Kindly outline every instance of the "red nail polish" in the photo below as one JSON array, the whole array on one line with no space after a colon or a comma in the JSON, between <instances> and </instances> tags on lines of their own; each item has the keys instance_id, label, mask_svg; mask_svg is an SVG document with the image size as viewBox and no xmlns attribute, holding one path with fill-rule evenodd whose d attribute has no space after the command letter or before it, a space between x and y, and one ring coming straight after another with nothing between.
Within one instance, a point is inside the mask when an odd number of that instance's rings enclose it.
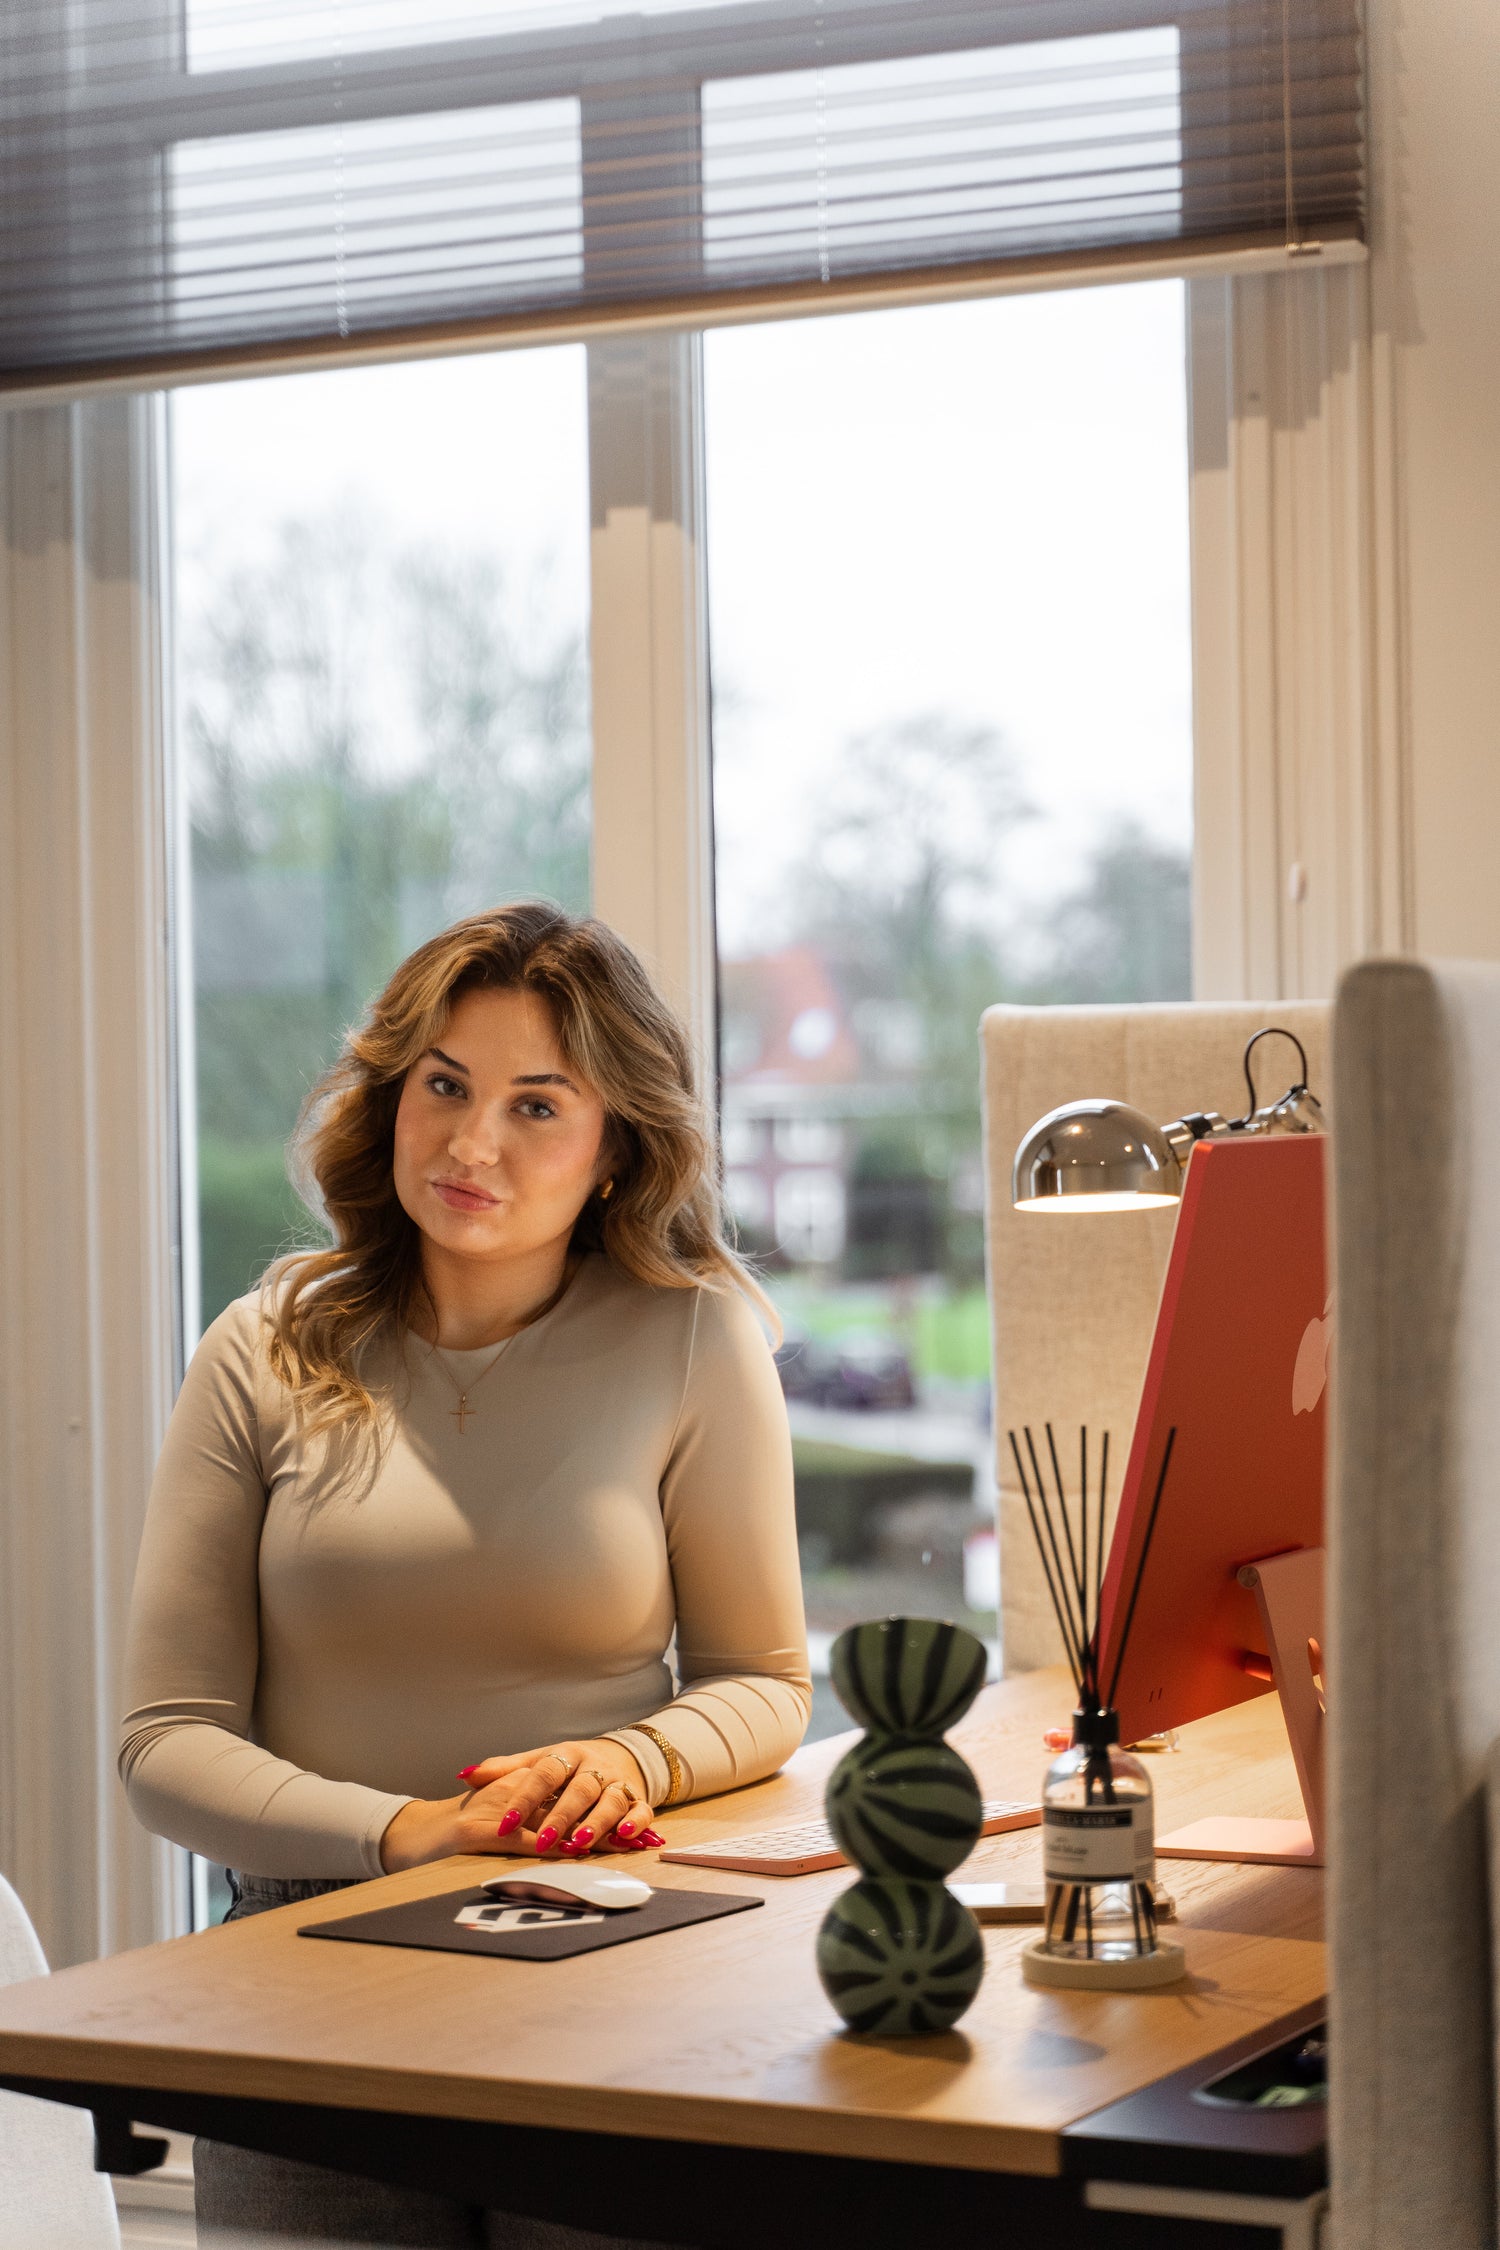
<instances>
[{"instance_id":1,"label":"red nail polish","mask_svg":"<svg viewBox=\"0 0 1500 2250\"><path fill-rule=\"evenodd\" d=\"M659 1848L664 1845L665 1839L653 1829L649 1828L642 1831L640 1842L648 1847Z\"/></svg>"},{"instance_id":2,"label":"red nail polish","mask_svg":"<svg viewBox=\"0 0 1500 2250\"><path fill-rule=\"evenodd\" d=\"M556 1841L558 1832L554 1826L548 1826L537 1835L537 1849L539 1853L546 1851Z\"/></svg>"},{"instance_id":3,"label":"red nail polish","mask_svg":"<svg viewBox=\"0 0 1500 2250\"><path fill-rule=\"evenodd\" d=\"M502 1838L511 1834L521 1824L522 1816L520 1808L512 1807L503 1815L498 1827L497 1833Z\"/></svg>"},{"instance_id":4,"label":"red nail polish","mask_svg":"<svg viewBox=\"0 0 1500 2250\"><path fill-rule=\"evenodd\" d=\"M589 1828L579 1828L573 1832L572 1841L577 1847L586 1847L594 1841L594 1831Z\"/></svg>"},{"instance_id":5,"label":"red nail polish","mask_svg":"<svg viewBox=\"0 0 1500 2250\"><path fill-rule=\"evenodd\" d=\"M614 1834L621 1839L629 1839L634 1833L634 1823L626 1821L619 1823Z\"/></svg>"},{"instance_id":6,"label":"red nail polish","mask_svg":"<svg viewBox=\"0 0 1500 2250\"><path fill-rule=\"evenodd\" d=\"M457 1778L464 1781L468 1781L472 1776L476 1770L476 1766L472 1765L458 1771Z\"/></svg>"}]
</instances>

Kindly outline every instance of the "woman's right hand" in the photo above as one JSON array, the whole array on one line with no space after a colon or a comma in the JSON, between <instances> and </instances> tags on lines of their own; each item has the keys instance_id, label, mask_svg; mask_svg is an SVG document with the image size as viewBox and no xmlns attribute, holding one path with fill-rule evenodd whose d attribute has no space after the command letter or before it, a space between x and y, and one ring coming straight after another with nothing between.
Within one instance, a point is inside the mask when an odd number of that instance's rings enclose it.
<instances>
[{"instance_id":1,"label":"woman's right hand","mask_svg":"<svg viewBox=\"0 0 1500 2250\"><path fill-rule=\"evenodd\" d=\"M422 1867L432 1858L452 1858L453 1852L492 1852L504 1856L534 1851L538 1841L520 1828L511 1836L497 1835L501 1804L489 1809L478 1803L484 1790L477 1795L467 1793L459 1798L415 1798L402 1806L380 1840L380 1863L388 1874L396 1874L401 1867Z\"/></svg>"},{"instance_id":2,"label":"woman's right hand","mask_svg":"<svg viewBox=\"0 0 1500 2250\"><path fill-rule=\"evenodd\" d=\"M497 1829L505 1808L503 1801L485 1804L488 1793L481 1790L442 1800L412 1799L397 1812L382 1835L380 1857L385 1872L393 1872L457 1854L535 1855L536 1835L521 1828L502 1838Z\"/></svg>"}]
</instances>

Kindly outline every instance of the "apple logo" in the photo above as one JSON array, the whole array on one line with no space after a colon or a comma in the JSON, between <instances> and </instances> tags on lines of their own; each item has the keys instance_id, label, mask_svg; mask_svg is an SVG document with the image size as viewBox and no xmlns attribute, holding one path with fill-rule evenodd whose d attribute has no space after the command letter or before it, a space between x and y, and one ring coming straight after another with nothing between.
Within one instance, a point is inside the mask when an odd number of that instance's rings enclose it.
<instances>
[{"instance_id":1,"label":"apple logo","mask_svg":"<svg viewBox=\"0 0 1500 2250\"><path fill-rule=\"evenodd\" d=\"M1331 1309L1334 1296L1330 1293L1322 1316L1316 1316L1309 1321L1299 1344L1292 1381L1292 1414L1311 1413L1319 1403L1327 1383L1328 1359L1331 1340Z\"/></svg>"}]
</instances>

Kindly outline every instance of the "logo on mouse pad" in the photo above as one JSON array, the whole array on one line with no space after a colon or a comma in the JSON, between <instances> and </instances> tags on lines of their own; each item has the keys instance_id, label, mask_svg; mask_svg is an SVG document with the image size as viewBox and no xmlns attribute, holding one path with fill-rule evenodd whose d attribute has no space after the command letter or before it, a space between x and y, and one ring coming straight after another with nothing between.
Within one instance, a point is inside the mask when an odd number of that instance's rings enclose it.
<instances>
[{"instance_id":1,"label":"logo on mouse pad","mask_svg":"<svg viewBox=\"0 0 1500 2250\"><path fill-rule=\"evenodd\" d=\"M498 1932L511 1932L562 1925L569 1926L603 1922L606 1918L603 1912L542 1904L498 1903L467 1903L455 1917L455 1924Z\"/></svg>"},{"instance_id":2,"label":"logo on mouse pad","mask_svg":"<svg viewBox=\"0 0 1500 2250\"><path fill-rule=\"evenodd\" d=\"M1299 1344L1292 1380L1292 1414L1310 1413L1316 1408L1326 1388L1332 1325L1330 1315L1334 1296L1330 1293L1322 1315L1309 1321Z\"/></svg>"}]
</instances>

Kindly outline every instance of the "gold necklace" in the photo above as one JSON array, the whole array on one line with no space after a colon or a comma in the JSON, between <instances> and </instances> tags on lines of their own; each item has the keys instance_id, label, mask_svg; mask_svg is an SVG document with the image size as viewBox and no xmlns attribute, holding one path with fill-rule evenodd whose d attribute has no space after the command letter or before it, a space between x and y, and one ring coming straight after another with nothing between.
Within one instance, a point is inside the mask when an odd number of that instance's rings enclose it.
<instances>
[{"instance_id":1,"label":"gold necklace","mask_svg":"<svg viewBox=\"0 0 1500 2250\"><path fill-rule=\"evenodd\" d=\"M468 1405L469 1395L492 1371L515 1336L541 1319L554 1308L566 1291L576 1271L576 1262L570 1258L565 1264L563 1276L556 1291L522 1323L522 1328L502 1339L494 1355L477 1376L461 1388L444 1360L440 1356L438 1344L434 1343L428 1347L454 1391L458 1404L449 1413L458 1421L459 1435L464 1435L466 1419L475 1417L477 1411Z\"/></svg>"},{"instance_id":2,"label":"gold necklace","mask_svg":"<svg viewBox=\"0 0 1500 2250\"><path fill-rule=\"evenodd\" d=\"M466 1418L474 1418L477 1411L468 1405L469 1393L485 1379L504 1354L513 1337L508 1337L502 1340L493 1357L469 1383L461 1388L436 1345L429 1347L455 1393L458 1405L449 1412L458 1422L459 1434L464 1435Z\"/></svg>"}]
</instances>

